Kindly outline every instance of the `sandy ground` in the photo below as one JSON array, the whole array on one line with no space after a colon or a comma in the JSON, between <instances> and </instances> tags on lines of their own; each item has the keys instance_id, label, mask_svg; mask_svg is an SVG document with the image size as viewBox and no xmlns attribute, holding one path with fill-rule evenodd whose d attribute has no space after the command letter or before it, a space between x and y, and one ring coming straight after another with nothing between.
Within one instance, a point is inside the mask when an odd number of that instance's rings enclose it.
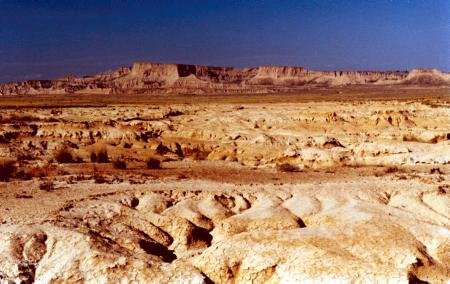
<instances>
[{"instance_id":1,"label":"sandy ground","mask_svg":"<svg viewBox=\"0 0 450 284\"><path fill-rule=\"evenodd\" d=\"M2 177L0 184L0 281L115 283L119 282L262 283L297 282L416 282L444 283L450 280L450 97L448 90L401 90L396 98L391 90L365 91L353 98L339 90L324 99L324 93L300 96L232 97L166 98L130 97L128 103L92 100L68 100L28 101L24 98L0 99L0 150ZM8 175L7 166L13 169Z\"/></svg>"}]
</instances>

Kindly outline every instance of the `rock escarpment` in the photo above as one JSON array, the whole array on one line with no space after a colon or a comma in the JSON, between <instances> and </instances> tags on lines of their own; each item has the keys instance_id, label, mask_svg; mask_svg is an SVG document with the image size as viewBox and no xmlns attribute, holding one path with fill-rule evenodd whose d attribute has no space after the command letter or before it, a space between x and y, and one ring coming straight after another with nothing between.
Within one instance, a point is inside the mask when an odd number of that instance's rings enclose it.
<instances>
[{"instance_id":1,"label":"rock escarpment","mask_svg":"<svg viewBox=\"0 0 450 284\"><path fill-rule=\"evenodd\" d=\"M388 71L384 72L372 71L314 71L299 67L273 66L263 66L252 68L213 67L208 66L176 64L140 63L135 63L130 67L124 67L112 72L82 77L66 77L55 80L34 80L0 85L0 95L51 94L83 93L92 94L127 93L133 94L150 93L200 94L205 93L255 93L286 92L294 91L302 86L315 87L323 87L353 85L381 85L404 84L425 86L450 85L450 74L434 69L415 69L411 71Z\"/></svg>"}]
</instances>

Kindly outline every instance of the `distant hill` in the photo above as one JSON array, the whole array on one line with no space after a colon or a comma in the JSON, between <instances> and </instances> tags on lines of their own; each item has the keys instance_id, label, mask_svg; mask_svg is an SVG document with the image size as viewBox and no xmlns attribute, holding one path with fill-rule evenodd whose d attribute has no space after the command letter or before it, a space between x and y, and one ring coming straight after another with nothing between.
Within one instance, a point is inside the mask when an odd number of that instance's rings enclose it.
<instances>
[{"instance_id":1,"label":"distant hill","mask_svg":"<svg viewBox=\"0 0 450 284\"><path fill-rule=\"evenodd\" d=\"M149 93L182 94L222 93L256 93L289 92L304 87L327 87L351 85L398 85L437 86L450 86L450 73L444 72L434 69L416 69L409 71L315 71L300 67L274 66L262 66L251 68L219 67L179 64L141 63L135 63L130 67L123 67L113 72L103 73L94 76L76 77L71 76L55 80L31 80L23 82L0 84L0 95L47 94L64 94L73 93L104 94L119 93L132 94Z\"/></svg>"}]
</instances>

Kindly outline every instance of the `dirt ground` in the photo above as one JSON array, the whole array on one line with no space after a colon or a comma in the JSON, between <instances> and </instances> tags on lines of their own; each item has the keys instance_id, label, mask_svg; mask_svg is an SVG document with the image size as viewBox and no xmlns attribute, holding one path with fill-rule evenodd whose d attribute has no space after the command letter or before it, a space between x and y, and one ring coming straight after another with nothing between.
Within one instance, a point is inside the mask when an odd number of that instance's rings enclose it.
<instances>
[{"instance_id":1,"label":"dirt ground","mask_svg":"<svg viewBox=\"0 0 450 284\"><path fill-rule=\"evenodd\" d=\"M450 280L450 92L449 88L363 87L305 90L296 94L261 95L167 96L77 96L0 97L0 280L20 280L34 282L130 282L255 283L352 281L369 282L383 281L444 283Z\"/></svg>"}]
</instances>

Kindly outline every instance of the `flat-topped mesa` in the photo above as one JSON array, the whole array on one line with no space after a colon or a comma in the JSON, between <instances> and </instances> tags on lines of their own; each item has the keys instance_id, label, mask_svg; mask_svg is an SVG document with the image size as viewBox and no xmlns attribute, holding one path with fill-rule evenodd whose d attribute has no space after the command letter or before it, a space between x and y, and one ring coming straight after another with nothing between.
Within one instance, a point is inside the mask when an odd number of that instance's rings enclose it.
<instances>
[{"instance_id":1,"label":"flat-topped mesa","mask_svg":"<svg viewBox=\"0 0 450 284\"><path fill-rule=\"evenodd\" d=\"M133 76L137 76L142 78L160 80L174 80L178 78L178 68L177 64L171 64L149 63L142 63L134 63L131 68L131 72L129 75Z\"/></svg>"},{"instance_id":2,"label":"flat-topped mesa","mask_svg":"<svg viewBox=\"0 0 450 284\"><path fill-rule=\"evenodd\" d=\"M365 84L387 84L398 83L405 79L408 74L408 71L389 71L385 72L379 71L318 71L310 70L300 67L266 66L257 67L257 74L247 82L253 84L290 86L309 85L336 86L342 85Z\"/></svg>"},{"instance_id":3,"label":"flat-topped mesa","mask_svg":"<svg viewBox=\"0 0 450 284\"><path fill-rule=\"evenodd\" d=\"M254 85L280 85L285 86L300 85L305 83L305 79L307 76L307 70L302 67L273 66L262 66L255 68L255 75L250 77L246 82L247 84Z\"/></svg>"},{"instance_id":4,"label":"flat-topped mesa","mask_svg":"<svg viewBox=\"0 0 450 284\"><path fill-rule=\"evenodd\" d=\"M55 80L33 80L14 83L0 84L0 95L24 95L77 93L98 94L121 93L172 93L176 94L193 93L238 93L259 92L294 91L301 86L313 87L317 86L324 87L350 85L382 85L403 84L423 86L450 86L450 74L434 69L415 69L411 71L313 71L302 67L274 66L263 66L251 68L220 67L183 64L166 64L158 63L138 62L129 67L123 67L114 71L102 73L92 76L77 77L69 76Z\"/></svg>"},{"instance_id":5,"label":"flat-topped mesa","mask_svg":"<svg viewBox=\"0 0 450 284\"><path fill-rule=\"evenodd\" d=\"M315 76L315 81L325 81L330 85L350 85L359 84L363 85L368 84L396 84L400 83L405 79L408 74L408 71L312 71L310 75Z\"/></svg>"},{"instance_id":6,"label":"flat-topped mesa","mask_svg":"<svg viewBox=\"0 0 450 284\"><path fill-rule=\"evenodd\" d=\"M179 71L180 76L183 77L193 75L199 79L205 81L214 83L235 84L239 84L249 76L251 76L252 73L245 69L241 69L230 67L200 66L202 65L178 65Z\"/></svg>"},{"instance_id":7,"label":"flat-topped mesa","mask_svg":"<svg viewBox=\"0 0 450 284\"><path fill-rule=\"evenodd\" d=\"M261 67L257 67L257 72L256 76L273 76L278 78L291 77L300 77L305 75L309 71L305 68L301 67L278 66L259 66Z\"/></svg>"}]
</instances>

